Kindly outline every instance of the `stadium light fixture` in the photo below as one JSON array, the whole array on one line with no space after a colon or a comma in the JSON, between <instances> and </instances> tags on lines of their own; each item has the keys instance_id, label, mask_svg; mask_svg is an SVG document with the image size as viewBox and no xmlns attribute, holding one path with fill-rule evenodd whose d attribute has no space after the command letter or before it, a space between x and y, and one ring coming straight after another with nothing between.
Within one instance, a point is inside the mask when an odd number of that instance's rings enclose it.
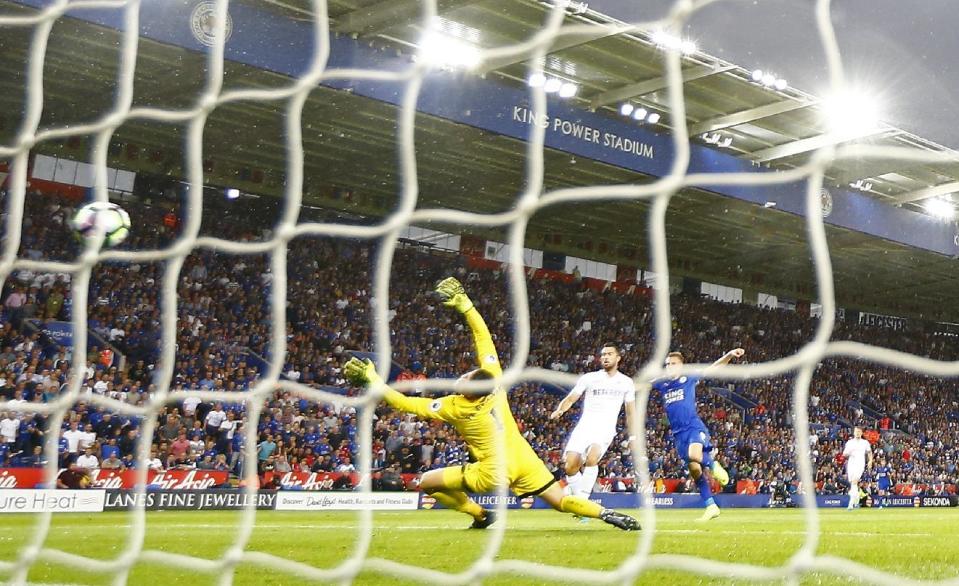
<instances>
[{"instance_id":1,"label":"stadium light fixture","mask_svg":"<svg viewBox=\"0 0 959 586\"><path fill-rule=\"evenodd\" d=\"M452 68L473 69L479 65L482 61L480 52L477 46L465 40L434 30L429 30L421 37L417 55L420 60L432 66L444 68Z\"/></svg>"},{"instance_id":2,"label":"stadium light fixture","mask_svg":"<svg viewBox=\"0 0 959 586\"><path fill-rule=\"evenodd\" d=\"M768 201L764 203L764 208L772 208L776 207L777 203L774 201Z\"/></svg>"},{"instance_id":3,"label":"stadium light fixture","mask_svg":"<svg viewBox=\"0 0 959 586\"><path fill-rule=\"evenodd\" d=\"M232 200L237 200L240 196L240 191L235 188L229 188L225 190L225 195L227 199Z\"/></svg>"},{"instance_id":4,"label":"stadium light fixture","mask_svg":"<svg viewBox=\"0 0 959 586\"><path fill-rule=\"evenodd\" d=\"M562 80L555 78L551 78L547 78L543 86L545 93L555 93L559 92L563 84Z\"/></svg>"},{"instance_id":5,"label":"stadium light fixture","mask_svg":"<svg viewBox=\"0 0 959 586\"><path fill-rule=\"evenodd\" d=\"M578 89L578 85L574 83L570 82L563 82L557 94L562 98L570 98L576 95Z\"/></svg>"},{"instance_id":6,"label":"stadium light fixture","mask_svg":"<svg viewBox=\"0 0 959 586\"><path fill-rule=\"evenodd\" d=\"M934 198L928 200L924 205L925 210L934 217L945 220L953 220L956 216L956 210L953 204L949 201L938 198Z\"/></svg>"},{"instance_id":7,"label":"stadium light fixture","mask_svg":"<svg viewBox=\"0 0 959 586\"><path fill-rule=\"evenodd\" d=\"M873 185L871 182L861 179L854 182L850 182L849 186L855 189L862 191L868 191L872 189Z\"/></svg>"},{"instance_id":8,"label":"stadium light fixture","mask_svg":"<svg viewBox=\"0 0 959 586\"><path fill-rule=\"evenodd\" d=\"M632 104L625 103L620 106L620 114L624 116L630 116L635 108Z\"/></svg>"},{"instance_id":9,"label":"stadium light fixture","mask_svg":"<svg viewBox=\"0 0 959 586\"><path fill-rule=\"evenodd\" d=\"M658 113L654 112L652 113L651 113L647 116L646 121L651 124L655 124L659 122L662 116Z\"/></svg>"},{"instance_id":10,"label":"stadium light fixture","mask_svg":"<svg viewBox=\"0 0 959 586\"><path fill-rule=\"evenodd\" d=\"M664 49L678 51L684 55L692 55L698 51L698 47L694 41L687 39L683 39L679 37L662 30L657 30L651 35L651 39L655 44Z\"/></svg>"},{"instance_id":11,"label":"stadium light fixture","mask_svg":"<svg viewBox=\"0 0 959 586\"><path fill-rule=\"evenodd\" d=\"M541 87L545 84L546 80L546 76L542 73L537 72L530 75L527 82L529 87L537 88Z\"/></svg>"},{"instance_id":12,"label":"stadium light fixture","mask_svg":"<svg viewBox=\"0 0 959 586\"><path fill-rule=\"evenodd\" d=\"M823 111L829 130L835 134L844 135L852 135L866 133L876 129L879 124L879 108L876 99L862 91L853 90L831 96L823 102Z\"/></svg>"},{"instance_id":13,"label":"stadium light fixture","mask_svg":"<svg viewBox=\"0 0 959 586\"><path fill-rule=\"evenodd\" d=\"M786 79L781 78L770 72L760 69L756 69L751 72L750 79L754 82L768 88L774 88L777 90L782 91L788 88L788 83Z\"/></svg>"},{"instance_id":14,"label":"stadium light fixture","mask_svg":"<svg viewBox=\"0 0 959 586\"><path fill-rule=\"evenodd\" d=\"M636 108L633 113L633 118L638 121L645 121L648 111L644 108Z\"/></svg>"}]
</instances>

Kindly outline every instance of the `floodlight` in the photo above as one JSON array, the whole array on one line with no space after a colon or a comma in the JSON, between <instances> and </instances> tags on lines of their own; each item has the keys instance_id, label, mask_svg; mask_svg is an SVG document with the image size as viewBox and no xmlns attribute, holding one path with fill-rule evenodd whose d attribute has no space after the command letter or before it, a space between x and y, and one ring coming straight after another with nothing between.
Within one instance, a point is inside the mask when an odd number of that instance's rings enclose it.
<instances>
[{"instance_id":1,"label":"floodlight","mask_svg":"<svg viewBox=\"0 0 959 586\"><path fill-rule=\"evenodd\" d=\"M542 73L538 72L530 75L527 82L529 86L534 88L538 87L542 87L546 81L546 76Z\"/></svg>"},{"instance_id":2,"label":"floodlight","mask_svg":"<svg viewBox=\"0 0 959 586\"><path fill-rule=\"evenodd\" d=\"M952 203L943 199L935 198L926 201L924 205L925 210L932 216L945 220L950 220L955 218L956 214L956 210Z\"/></svg>"},{"instance_id":3,"label":"floodlight","mask_svg":"<svg viewBox=\"0 0 959 586\"><path fill-rule=\"evenodd\" d=\"M677 50L686 56L697 52L698 48L695 42L691 40L681 38L664 31L658 30L651 35L651 40L659 46L666 49Z\"/></svg>"},{"instance_id":4,"label":"floodlight","mask_svg":"<svg viewBox=\"0 0 959 586\"><path fill-rule=\"evenodd\" d=\"M840 135L864 133L876 129L879 123L879 109L875 99L871 96L861 91L849 91L830 97L823 102L823 112L830 131Z\"/></svg>"},{"instance_id":5,"label":"floodlight","mask_svg":"<svg viewBox=\"0 0 959 586\"><path fill-rule=\"evenodd\" d=\"M627 103L621 104L620 111L621 115L626 116L630 116L634 110L634 105Z\"/></svg>"},{"instance_id":6,"label":"floodlight","mask_svg":"<svg viewBox=\"0 0 959 586\"><path fill-rule=\"evenodd\" d=\"M225 190L225 195L227 199L232 200L237 200L240 196L240 191L235 188L229 188Z\"/></svg>"},{"instance_id":7,"label":"floodlight","mask_svg":"<svg viewBox=\"0 0 959 586\"><path fill-rule=\"evenodd\" d=\"M646 119L648 123L654 124L658 123L660 121L661 117L660 113L652 112L654 113L650 113Z\"/></svg>"},{"instance_id":8,"label":"floodlight","mask_svg":"<svg viewBox=\"0 0 959 586\"><path fill-rule=\"evenodd\" d=\"M764 76L764 72L760 69L757 69L753 71L751 75L751 79L755 82L761 82Z\"/></svg>"},{"instance_id":9,"label":"floodlight","mask_svg":"<svg viewBox=\"0 0 959 586\"><path fill-rule=\"evenodd\" d=\"M546 93L554 93L558 92L561 88L563 83L562 80L555 78L548 78L543 86Z\"/></svg>"},{"instance_id":10,"label":"floodlight","mask_svg":"<svg viewBox=\"0 0 959 586\"><path fill-rule=\"evenodd\" d=\"M637 108L633 113L633 118L636 120L641 121L645 120L648 112L645 108Z\"/></svg>"},{"instance_id":11,"label":"floodlight","mask_svg":"<svg viewBox=\"0 0 959 586\"><path fill-rule=\"evenodd\" d=\"M420 40L418 54L418 58L428 64L440 67L449 67L471 69L479 65L481 61L481 57L478 47L464 40L436 31L427 31Z\"/></svg>"},{"instance_id":12,"label":"floodlight","mask_svg":"<svg viewBox=\"0 0 959 586\"><path fill-rule=\"evenodd\" d=\"M775 88L780 91L784 91L788 87L788 83L785 79L777 78L774 84Z\"/></svg>"},{"instance_id":13,"label":"floodlight","mask_svg":"<svg viewBox=\"0 0 959 586\"><path fill-rule=\"evenodd\" d=\"M561 98L569 98L575 96L578 90L577 84L569 82L564 82L561 86L558 93Z\"/></svg>"},{"instance_id":14,"label":"floodlight","mask_svg":"<svg viewBox=\"0 0 959 586\"><path fill-rule=\"evenodd\" d=\"M680 44L680 48L681 52L685 55L690 55L696 53L698 50L696 43L690 40L683 40Z\"/></svg>"}]
</instances>

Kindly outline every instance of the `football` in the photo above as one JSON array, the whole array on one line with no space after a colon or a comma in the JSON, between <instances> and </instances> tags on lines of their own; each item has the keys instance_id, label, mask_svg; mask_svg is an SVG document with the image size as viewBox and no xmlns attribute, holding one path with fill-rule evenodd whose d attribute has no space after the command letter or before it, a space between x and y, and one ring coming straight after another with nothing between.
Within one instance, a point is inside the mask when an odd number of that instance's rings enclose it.
<instances>
[{"instance_id":1,"label":"football","mask_svg":"<svg viewBox=\"0 0 959 586\"><path fill-rule=\"evenodd\" d=\"M103 231L103 244L110 247L115 246L125 240L129 233L131 225L129 214L122 208L114 203L104 202L93 202L85 205L77 210L71 221L71 225L78 240L82 243L96 238L98 231Z\"/></svg>"}]
</instances>

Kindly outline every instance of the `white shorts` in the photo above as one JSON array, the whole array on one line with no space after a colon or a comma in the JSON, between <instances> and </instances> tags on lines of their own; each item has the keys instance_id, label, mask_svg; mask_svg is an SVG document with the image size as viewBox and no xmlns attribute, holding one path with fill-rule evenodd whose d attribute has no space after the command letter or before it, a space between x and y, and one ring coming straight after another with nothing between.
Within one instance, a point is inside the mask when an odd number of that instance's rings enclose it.
<instances>
[{"instance_id":1,"label":"white shorts","mask_svg":"<svg viewBox=\"0 0 959 586\"><path fill-rule=\"evenodd\" d=\"M599 457L601 458L606 452L611 443L615 437L615 432L611 435L600 436L591 425L584 425L578 424L574 429L568 438L564 452L573 452L578 453L585 457L587 451L590 446L594 444L598 444L600 449Z\"/></svg>"},{"instance_id":2,"label":"white shorts","mask_svg":"<svg viewBox=\"0 0 959 586\"><path fill-rule=\"evenodd\" d=\"M847 478L851 484L858 484L861 479L864 472L865 466L864 464L851 464L847 466Z\"/></svg>"}]
</instances>

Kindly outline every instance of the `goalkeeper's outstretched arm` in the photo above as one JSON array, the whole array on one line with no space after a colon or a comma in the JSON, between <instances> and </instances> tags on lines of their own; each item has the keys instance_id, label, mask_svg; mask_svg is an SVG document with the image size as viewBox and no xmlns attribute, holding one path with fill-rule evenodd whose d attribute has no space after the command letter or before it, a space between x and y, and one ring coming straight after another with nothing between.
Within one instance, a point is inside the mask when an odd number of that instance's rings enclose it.
<instances>
[{"instance_id":1,"label":"goalkeeper's outstretched arm","mask_svg":"<svg viewBox=\"0 0 959 586\"><path fill-rule=\"evenodd\" d=\"M502 368L490 333L485 321L473 304L461 283L455 277L449 277L440 282L436 287L436 291L445 306L453 308L463 315L471 332L474 343L476 355L480 368L490 373L494 378L502 375Z\"/></svg>"},{"instance_id":2,"label":"goalkeeper's outstretched arm","mask_svg":"<svg viewBox=\"0 0 959 586\"><path fill-rule=\"evenodd\" d=\"M393 389L384 383L380 376L376 372L375 365L369 359L363 360L353 357L344 366L344 373L347 379L353 384L359 386L379 387L383 392L383 398L391 407L423 417L443 420L439 407L439 401L423 398L409 397Z\"/></svg>"}]
</instances>

